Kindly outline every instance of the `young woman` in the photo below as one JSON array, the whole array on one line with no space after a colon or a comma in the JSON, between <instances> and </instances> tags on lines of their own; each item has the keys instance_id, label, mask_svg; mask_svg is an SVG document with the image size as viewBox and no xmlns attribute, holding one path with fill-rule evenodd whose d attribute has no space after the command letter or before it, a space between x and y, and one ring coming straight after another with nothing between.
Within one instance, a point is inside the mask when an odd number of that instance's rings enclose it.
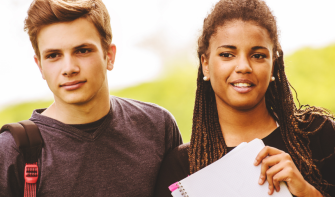
<instances>
[{"instance_id":1,"label":"young woman","mask_svg":"<svg viewBox=\"0 0 335 197\"><path fill-rule=\"evenodd\" d=\"M276 20L263 0L220 0L204 21L202 34L198 41L198 55L200 63L198 74L191 142L180 146L170 153L163 162L157 183L155 194L160 197L171 196L168 186L209 165L219 159L242 142L248 142L256 138L262 139L266 146L258 155L254 165L261 165L259 184L264 184L266 179L269 183L269 194L279 190L279 181L285 181L291 193L296 196L335 196L335 158L334 153L335 141L334 116L324 109L308 106L296 107L284 69L283 53L278 38Z\"/></svg>"}]
</instances>

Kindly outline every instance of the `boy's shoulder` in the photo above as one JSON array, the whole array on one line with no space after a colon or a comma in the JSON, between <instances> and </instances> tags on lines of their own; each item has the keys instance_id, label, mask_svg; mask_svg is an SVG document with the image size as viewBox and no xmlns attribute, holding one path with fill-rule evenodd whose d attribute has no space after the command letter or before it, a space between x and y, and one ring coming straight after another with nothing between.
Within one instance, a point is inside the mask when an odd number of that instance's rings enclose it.
<instances>
[{"instance_id":1,"label":"boy's shoulder","mask_svg":"<svg viewBox=\"0 0 335 197\"><path fill-rule=\"evenodd\" d=\"M20 154L20 152L16 144L12 135L9 131L4 131L4 132L0 134L0 156L2 159L9 158L16 158L12 156Z\"/></svg>"},{"instance_id":2,"label":"boy's shoulder","mask_svg":"<svg viewBox=\"0 0 335 197\"><path fill-rule=\"evenodd\" d=\"M173 115L166 109L165 108L153 103L136 100L128 98L124 98L115 96L110 96L110 99L112 107L112 108L116 107L114 108L120 109L134 113L141 113L152 114L168 116L173 118L174 119Z\"/></svg>"}]
</instances>

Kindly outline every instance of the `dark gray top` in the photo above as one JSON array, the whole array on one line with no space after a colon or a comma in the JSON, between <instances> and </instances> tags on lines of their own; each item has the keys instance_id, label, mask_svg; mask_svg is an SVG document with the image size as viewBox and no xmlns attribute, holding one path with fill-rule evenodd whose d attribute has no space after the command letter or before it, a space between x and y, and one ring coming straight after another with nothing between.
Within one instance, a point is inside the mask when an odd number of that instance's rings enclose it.
<instances>
[{"instance_id":1,"label":"dark gray top","mask_svg":"<svg viewBox=\"0 0 335 197\"><path fill-rule=\"evenodd\" d=\"M168 111L154 104L111 96L111 110L96 131L89 133L40 114L44 109L35 110L30 118L39 128L44 141L44 145L39 163L40 174L37 196L106 196L139 197L153 196L154 187L161 162L167 152L181 144L182 140L174 118ZM24 166L23 158L20 154L12 136L9 132L5 132L0 135L0 196L23 196L24 180L23 174Z\"/></svg>"}]
</instances>

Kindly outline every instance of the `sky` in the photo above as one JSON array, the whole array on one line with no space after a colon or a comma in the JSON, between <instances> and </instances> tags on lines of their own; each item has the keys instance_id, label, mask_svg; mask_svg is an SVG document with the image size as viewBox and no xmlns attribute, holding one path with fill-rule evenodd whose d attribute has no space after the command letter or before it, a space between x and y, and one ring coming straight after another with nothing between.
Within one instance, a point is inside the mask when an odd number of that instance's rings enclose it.
<instances>
[{"instance_id":1,"label":"sky","mask_svg":"<svg viewBox=\"0 0 335 197\"><path fill-rule=\"evenodd\" d=\"M109 88L118 89L153 80L161 76L164 63L182 54L193 60L196 66L196 41L201 31L203 20L218 0L103 0L110 14L113 37L113 42L117 47L116 59L114 69L108 73ZM1 26L0 37L0 109L12 104L27 101L41 99L52 99L52 94L33 60L34 52L31 46L27 33L23 31L23 23L31 0L0 0L0 22ZM277 19L280 35L280 41L285 54L290 54L301 47L323 47L335 42L335 26L333 22L335 18L335 0L265 0Z\"/></svg>"}]
</instances>

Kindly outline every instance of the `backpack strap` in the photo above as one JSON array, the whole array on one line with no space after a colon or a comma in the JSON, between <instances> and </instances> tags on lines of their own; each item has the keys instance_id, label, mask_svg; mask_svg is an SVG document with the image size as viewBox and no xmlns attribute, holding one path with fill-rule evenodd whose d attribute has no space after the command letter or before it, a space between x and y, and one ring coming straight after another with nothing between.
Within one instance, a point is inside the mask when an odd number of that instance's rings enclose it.
<instances>
[{"instance_id":1,"label":"backpack strap","mask_svg":"<svg viewBox=\"0 0 335 197\"><path fill-rule=\"evenodd\" d=\"M26 163L24 173L25 182L24 197L36 197L36 185L38 178L38 170L37 161L41 154L43 143L43 141L39 130L35 123L29 120L25 120L18 123L12 123L2 126L0 133L5 131L9 131L12 135L14 139L16 144L23 155Z\"/></svg>"}]
</instances>

